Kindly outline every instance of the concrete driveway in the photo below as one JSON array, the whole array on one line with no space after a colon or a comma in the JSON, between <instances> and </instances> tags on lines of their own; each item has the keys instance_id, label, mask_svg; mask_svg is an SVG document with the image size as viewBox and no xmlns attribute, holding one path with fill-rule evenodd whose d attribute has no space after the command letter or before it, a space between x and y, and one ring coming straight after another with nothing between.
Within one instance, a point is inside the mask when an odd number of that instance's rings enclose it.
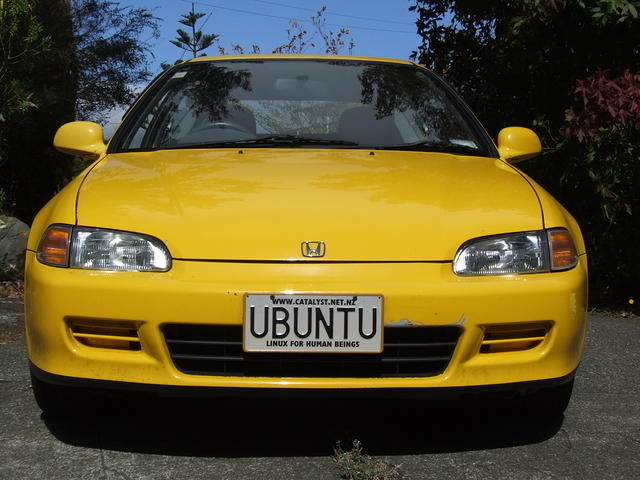
<instances>
[{"instance_id":1,"label":"concrete driveway","mask_svg":"<svg viewBox=\"0 0 640 480\"><path fill-rule=\"evenodd\" d=\"M94 415L63 420L43 417L32 397L22 333L22 306L19 300L0 299L0 479L234 479L339 479L331 458L333 446L339 441L347 448L355 438L362 442L365 452L402 465L402 479L640 479L640 319L592 315L586 356L577 377L573 398L564 419L545 421L523 418L517 411L495 407L491 402L343 401L259 400L130 400L106 414L97 408Z\"/></svg>"}]
</instances>

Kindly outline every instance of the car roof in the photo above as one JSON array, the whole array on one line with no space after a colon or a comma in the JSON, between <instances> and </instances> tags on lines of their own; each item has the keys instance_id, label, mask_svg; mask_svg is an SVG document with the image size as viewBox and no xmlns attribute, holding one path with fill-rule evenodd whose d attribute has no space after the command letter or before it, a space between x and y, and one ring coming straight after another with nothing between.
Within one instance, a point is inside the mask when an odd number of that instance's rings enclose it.
<instances>
[{"instance_id":1,"label":"car roof","mask_svg":"<svg viewBox=\"0 0 640 480\"><path fill-rule=\"evenodd\" d=\"M306 60L340 60L363 61L381 62L411 65L416 65L415 63L407 60L362 56L324 54L244 54L240 55L232 55L210 56L197 57L186 61L190 63L193 62L227 60L251 60L282 59L291 60L295 59Z\"/></svg>"}]
</instances>

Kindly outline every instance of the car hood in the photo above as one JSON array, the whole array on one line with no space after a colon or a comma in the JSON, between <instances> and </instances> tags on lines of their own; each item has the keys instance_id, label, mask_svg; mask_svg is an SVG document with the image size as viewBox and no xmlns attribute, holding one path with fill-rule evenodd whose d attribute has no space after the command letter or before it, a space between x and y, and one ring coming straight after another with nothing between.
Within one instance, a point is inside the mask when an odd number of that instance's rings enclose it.
<instances>
[{"instance_id":1,"label":"car hood","mask_svg":"<svg viewBox=\"0 0 640 480\"><path fill-rule=\"evenodd\" d=\"M77 218L81 225L145 233L162 239L175 259L246 260L302 260L301 243L305 241L324 241L326 246L324 261L450 261L462 243L472 238L491 234L540 229L542 224L539 202L531 186L514 168L496 159L436 153L334 149L253 149L241 150L197 149L112 154L105 157L86 177L79 191Z\"/></svg>"}]
</instances>

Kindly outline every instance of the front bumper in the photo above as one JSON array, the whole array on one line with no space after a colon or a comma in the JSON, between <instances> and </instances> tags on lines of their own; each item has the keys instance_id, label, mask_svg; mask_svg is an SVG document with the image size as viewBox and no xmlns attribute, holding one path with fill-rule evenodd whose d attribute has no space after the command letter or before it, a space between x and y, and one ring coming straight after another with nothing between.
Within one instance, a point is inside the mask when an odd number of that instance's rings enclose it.
<instances>
[{"instance_id":1,"label":"front bumper","mask_svg":"<svg viewBox=\"0 0 640 480\"><path fill-rule=\"evenodd\" d=\"M132 394L150 395L168 398L251 398L270 399L274 398L295 399L372 399L407 400L411 399L430 400L457 400L471 398L477 398L509 400L529 395L544 389L554 388L571 382L575 376L575 370L564 377L532 381L507 383L495 385L482 385L454 387L422 388L418 387L388 388L275 388L271 387L261 388L233 387L185 386L162 385L79 378L51 374L30 363L30 374L40 381L48 384L98 393L107 393L112 396Z\"/></svg>"},{"instance_id":2,"label":"front bumper","mask_svg":"<svg viewBox=\"0 0 640 480\"><path fill-rule=\"evenodd\" d=\"M586 301L586 258L582 256L577 267L569 271L544 274L495 277L456 277L447 263L253 263L174 261L172 270L165 273L132 273L91 271L50 267L39 263L32 252L27 252L25 308L27 346L30 359L36 369L54 376L152 386L287 389L369 389L475 387L568 378L579 364L584 345ZM461 325L462 332L448 367L440 374L431 377L381 378L356 378L244 377L193 375L180 372L173 363L160 327L172 323L242 325L244 296L245 292L352 293L384 295L384 325L401 322L416 325ZM139 351L98 348L82 344L71 335L69 321L105 322L116 321L135 324L141 347ZM496 353L480 353L485 330L490 326L547 321L552 326L541 344L529 349Z\"/></svg>"}]
</instances>

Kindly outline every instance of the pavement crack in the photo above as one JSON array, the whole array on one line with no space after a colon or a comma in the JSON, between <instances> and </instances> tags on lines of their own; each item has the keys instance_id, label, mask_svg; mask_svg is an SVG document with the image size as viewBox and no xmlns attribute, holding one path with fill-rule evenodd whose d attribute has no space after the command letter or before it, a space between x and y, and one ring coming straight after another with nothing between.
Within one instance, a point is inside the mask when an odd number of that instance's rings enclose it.
<instances>
[{"instance_id":1,"label":"pavement crack","mask_svg":"<svg viewBox=\"0 0 640 480\"><path fill-rule=\"evenodd\" d=\"M129 476L126 473L113 468L108 468L105 453L105 452L100 445L100 467L101 473L100 478L105 480L113 479L115 475L123 480L131 480ZM100 437L100 443L102 443Z\"/></svg>"},{"instance_id":2,"label":"pavement crack","mask_svg":"<svg viewBox=\"0 0 640 480\"><path fill-rule=\"evenodd\" d=\"M102 478L108 480L109 476L107 467L106 466L106 461L105 457L104 452L101 448L100 451L100 467L101 473L100 478Z\"/></svg>"},{"instance_id":3,"label":"pavement crack","mask_svg":"<svg viewBox=\"0 0 640 480\"><path fill-rule=\"evenodd\" d=\"M561 435L566 446L565 450L563 451L563 455L566 456L567 461L572 464L576 472L580 472L580 476L583 478L586 478L586 472L581 462L577 461L573 454L574 450L574 444L569 433L563 426L559 431Z\"/></svg>"},{"instance_id":4,"label":"pavement crack","mask_svg":"<svg viewBox=\"0 0 640 480\"><path fill-rule=\"evenodd\" d=\"M640 445L640 440L636 439L636 438L625 435L622 437L632 442Z\"/></svg>"},{"instance_id":5,"label":"pavement crack","mask_svg":"<svg viewBox=\"0 0 640 480\"><path fill-rule=\"evenodd\" d=\"M547 470L544 470L540 468L533 465L528 465L530 472L535 472L539 474L544 478L549 479L554 479L559 478L551 472ZM505 464L510 464L513 468L517 468L521 466L521 465L515 462L505 462Z\"/></svg>"},{"instance_id":6,"label":"pavement crack","mask_svg":"<svg viewBox=\"0 0 640 480\"><path fill-rule=\"evenodd\" d=\"M559 432L562 436L563 439L566 446L564 453L569 453L573 451L574 447L571 439L570 436L564 427L559 430Z\"/></svg>"}]
</instances>

